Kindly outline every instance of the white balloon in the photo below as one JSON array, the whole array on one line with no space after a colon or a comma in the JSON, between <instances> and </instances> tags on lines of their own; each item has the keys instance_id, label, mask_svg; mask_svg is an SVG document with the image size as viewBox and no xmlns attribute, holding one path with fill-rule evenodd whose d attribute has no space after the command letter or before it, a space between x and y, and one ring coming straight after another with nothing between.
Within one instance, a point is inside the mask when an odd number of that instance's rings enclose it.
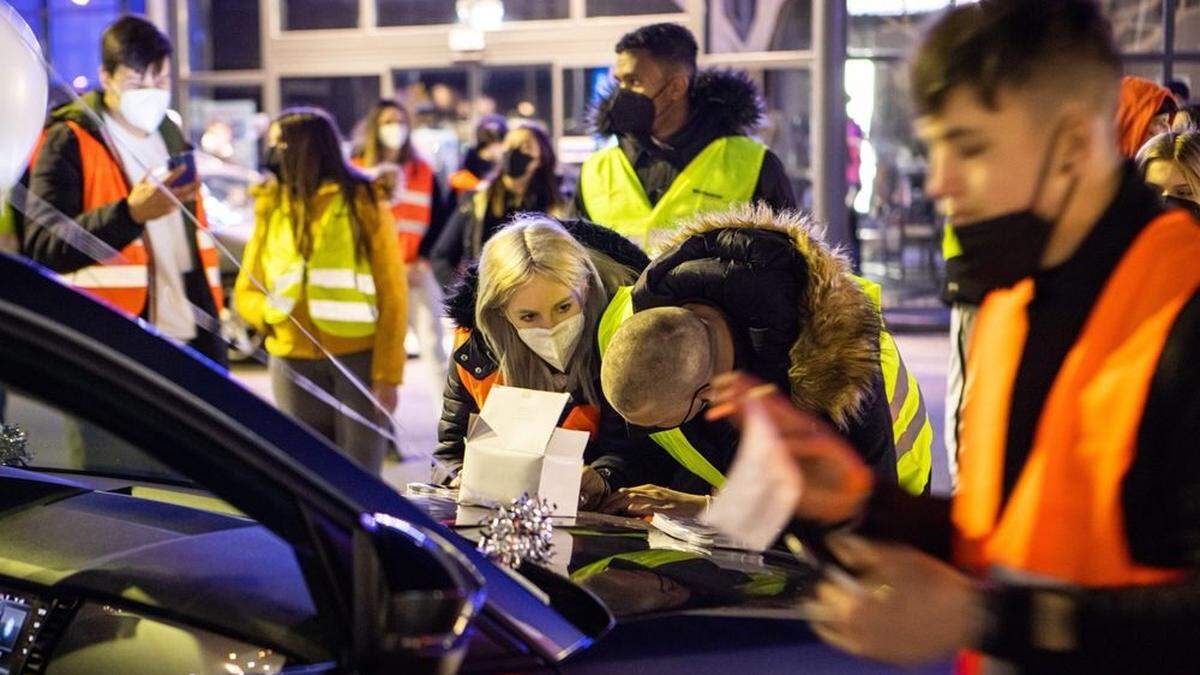
<instances>
[{"instance_id":1,"label":"white balloon","mask_svg":"<svg viewBox=\"0 0 1200 675\"><path fill-rule=\"evenodd\" d=\"M40 48L32 31L16 11L6 2L0 1L0 103L0 157L0 191L6 190L19 180L27 168L31 152L42 131L46 113L48 90L47 75L42 63Z\"/></svg>"}]
</instances>

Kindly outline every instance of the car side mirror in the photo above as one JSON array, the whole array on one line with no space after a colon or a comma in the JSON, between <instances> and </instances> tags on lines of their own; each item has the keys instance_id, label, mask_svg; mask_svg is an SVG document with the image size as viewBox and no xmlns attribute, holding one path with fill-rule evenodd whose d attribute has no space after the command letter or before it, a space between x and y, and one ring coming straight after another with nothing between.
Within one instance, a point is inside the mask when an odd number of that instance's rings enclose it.
<instances>
[{"instance_id":1,"label":"car side mirror","mask_svg":"<svg viewBox=\"0 0 1200 675\"><path fill-rule=\"evenodd\" d=\"M371 593L374 602L355 603L364 608L374 608L370 616L362 617L368 628L369 641L360 652L362 671L376 673L418 672L455 673L466 654L471 628L485 601L484 580L465 556L441 536L386 514L363 517L373 555L361 556L356 545L356 568L363 564L372 567L354 576L373 581L369 587L360 586L357 592Z\"/></svg>"}]
</instances>

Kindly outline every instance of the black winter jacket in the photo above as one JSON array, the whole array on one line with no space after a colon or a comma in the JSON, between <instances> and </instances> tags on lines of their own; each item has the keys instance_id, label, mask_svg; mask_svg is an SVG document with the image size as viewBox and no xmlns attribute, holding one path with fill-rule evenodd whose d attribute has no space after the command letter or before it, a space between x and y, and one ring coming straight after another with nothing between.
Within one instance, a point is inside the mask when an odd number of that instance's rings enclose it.
<instances>
[{"instance_id":1,"label":"black winter jacket","mask_svg":"<svg viewBox=\"0 0 1200 675\"><path fill-rule=\"evenodd\" d=\"M29 191L41 200L29 206L27 217L18 220L23 255L56 272L63 273L76 271L94 264L94 260L61 235L54 226L56 214L60 213L74 219L79 226L114 249L121 250L143 234L144 226L132 220L126 199L85 212L83 206L85 183L79 140L65 122L72 121L103 143L103 135L80 103L70 103L51 112L40 153L30 172ZM190 302L211 316L217 316L216 303L208 284L193 233L195 225L185 217L184 223L190 248L193 271L184 274L185 291ZM222 366L227 362L225 342L218 336L198 326L198 335L190 345ZM159 130L172 154L186 151L188 147L179 128L169 119L164 119ZM83 96L83 102L99 114L104 110L103 99L98 91ZM186 204L190 211L195 211L194 204Z\"/></svg>"},{"instance_id":2,"label":"black winter jacket","mask_svg":"<svg viewBox=\"0 0 1200 675\"><path fill-rule=\"evenodd\" d=\"M490 183L485 182L480 185L477 190L463 194L429 250L429 258L436 278L446 288L452 288L465 268L477 260L486 241L517 214L523 212L549 211L554 215L553 205L535 203L530 200L519 206L507 206L503 213L497 214L486 204Z\"/></svg>"},{"instance_id":3,"label":"black winter jacket","mask_svg":"<svg viewBox=\"0 0 1200 675\"><path fill-rule=\"evenodd\" d=\"M843 432L885 483L896 483L896 459L892 428L879 359L880 315L866 295L848 275L848 264L809 236L810 224L798 215L774 215L769 209L745 207L700 217L678 236L677 244L651 263L639 280L633 292L634 311L702 302L723 311L735 338L735 367L777 385L802 407L820 413ZM690 492L709 492L708 485L689 472L660 458L608 455L593 464L614 488L651 482ZM728 471L740 436L729 425L694 419L682 428L691 442L720 472ZM633 430L633 438L649 430Z\"/></svg>"},{"instance_id":4,"label":"black winter jacket","mask_svg":"<svg viewBox=\"0 0 1200 675\"><path fill-rule=\"evenodd\" d=\"M458 365L472 377L481 380L493 375L499 367L498 360L490 351L481 335L474 331L467 340L454 351L443 398L443 410L438 429L438 446L434 453L447 471L438 471L435 480L445 482L462 466L465 438L470 416L479 412L476 402L462 381ZM632 243L608 229L582 221L567 221L562 224L579 241L589 248L603 253L636 273L641 272L649 262L647 256ZM625 433L623 420L605 404L601 406L601 428L588 445L585 455L585 462L607 453L638 454L623 446L631 442ZM478 268L476 264L468 268L452 294L447 298L446 313L460 329L475 330L475 308L478 280ZM589 348L597 349L595 336L584 335L581 339L586 341ZM572 392L572 403L584 400L581 392ZM562 418L570 412L569 405ZM601 389L597 381L595 390Z\"/></svg>"},{"instance_id":5,"label":"black winter jacket","mask_svg":"<svg viewBox=\"0 0 1200 675\"><path fill-rule=\"evenodd\" d=\"M692 114L687 124L662 146L628 135L620 136L620 145L633 167L651 204L656 204L682 171L699 153L716 139L729 136L754 135L763 116L763 104L755 84L742 72L710 69L698 73L690 93ZM781 160L769 149L764 156L752 202L762 201L776 210L796 209L797 203L791 181ZM615 89L599 102L592 114L595 133L604 136L615 135L607 114L617 93ZM588 218L581 191L577 191L575 205L576 211L580 218Z\"/></svg>"}]
</instances>

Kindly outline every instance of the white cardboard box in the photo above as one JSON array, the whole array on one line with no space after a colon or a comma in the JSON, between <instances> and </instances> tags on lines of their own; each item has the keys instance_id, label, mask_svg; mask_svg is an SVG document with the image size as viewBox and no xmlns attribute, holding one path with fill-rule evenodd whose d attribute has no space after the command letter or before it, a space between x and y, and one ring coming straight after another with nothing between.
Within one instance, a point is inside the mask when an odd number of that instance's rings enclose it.
<instances>
[{"instance_id":1,"label":"white cardboard box","mask_svg":"<svg viewBox=\"0 0 1200 675\"><path fill-rule=\"evenodd\" d=\"M557 428L556 424L569 399L569 395L522 389L497 385L492 388L480 414L472 417L468 427L459 499L460 503L490 506L507 503L523 494L540 497L555 505L554 515L572 517L577 513L584 453L589 436L587 432Z\"/></svg>"}]
</instances>

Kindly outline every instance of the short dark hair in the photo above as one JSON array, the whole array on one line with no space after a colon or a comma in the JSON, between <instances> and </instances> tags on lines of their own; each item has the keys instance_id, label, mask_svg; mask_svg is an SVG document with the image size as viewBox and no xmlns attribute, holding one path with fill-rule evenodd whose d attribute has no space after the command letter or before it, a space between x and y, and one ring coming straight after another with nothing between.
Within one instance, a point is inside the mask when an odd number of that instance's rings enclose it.
<instances>
[{"instance_id":1,"label":"short dark hair","mask_svg":"<svg viewBox=\"0 0 1200 675\"><path fill-rule=\"evenodd\" d=\"M686 28L678 24L670 23L658 23L641 27L623 36L616 45L615 52L620 53L632 50L644 50L656 59L686 68L690 74L697 71L697 61L698 45L692 33Z\"/></svg>"},{"instance_id":2,"label":"short dark hair","mask_svg":"<svg viewBox=\"0 0 1200 675\"><path fill-rule=\"evenodd\" d=\"M1171 91L1173 95L1177 96L1185 101L1190 100L1190 89L1187 84L1179 80L1173 80L1164 85Z\"/></svg>"},{"instance_id":3,"label":"short dark hair","mask_svg":"<svg viewBox=\"0 0 1200 675\"><path fill-rule=\"evenodd\" d=\"M1037 76L1102 70L1115 81L1121 70L1119 54L1113 40L1111 25L1093 0L981 0L977 3L955 7L940 15L927 31L912 62L912 89L919 114L935 113L942 107L948 94L959 86L968 85L976 89L985 105L995 108L997 93L1002 87L1027 85Z\"/></svg>"},{"instance_id":4,"label":"short dark hair","mask_svg":"<svg viewBox=\"0 0 1200 675\"><path fill-rule=\"evenodd\" d=\"M126 15L117 20L106 29L102 37L101 58L102 68L110 75L123 65L139 73L146 71L148 67L158 65L174 53L171 40L152 23L141 17L132 15Z\"/></svg>"}]
</instances>

